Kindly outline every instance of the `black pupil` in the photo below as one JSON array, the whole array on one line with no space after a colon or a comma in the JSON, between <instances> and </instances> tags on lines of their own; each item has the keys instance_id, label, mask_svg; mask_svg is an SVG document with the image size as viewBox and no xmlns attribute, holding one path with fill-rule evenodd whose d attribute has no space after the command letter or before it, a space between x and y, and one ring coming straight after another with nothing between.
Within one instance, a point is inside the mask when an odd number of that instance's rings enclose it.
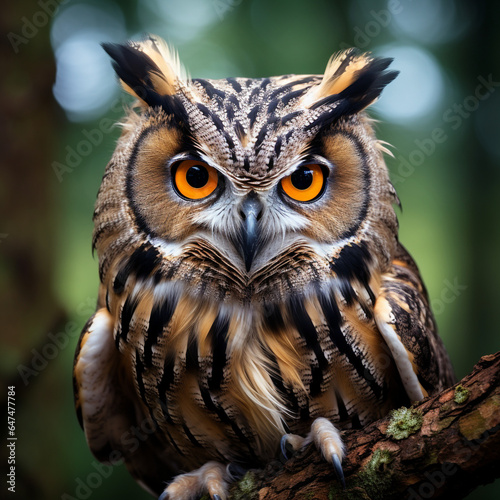
<instances>
[{"instance_id":1,"label":"black pupil","mask_svg":"<svg viewBox=\"0 0 500 500\"><path fill-rule=\"evenodd\" d=\"M304 190L310 187L313 181L313 172L309 168L304 166L296 170L291 176L291 183L295 188L300 190Z\"/></svg>"},{"instance_id":2,"label":"black pupil","mask_svg":"<svg viewBox=\"0 0 500 500\"><path fill-rule=\"evenodd\" d=\"M192 165L188 170L186 174L186 179L189 185L194 188L200 188L204 187L207 183L209 179L209 174L207 170L204 166L200 165Z\"/></svg>"}]
</instances>

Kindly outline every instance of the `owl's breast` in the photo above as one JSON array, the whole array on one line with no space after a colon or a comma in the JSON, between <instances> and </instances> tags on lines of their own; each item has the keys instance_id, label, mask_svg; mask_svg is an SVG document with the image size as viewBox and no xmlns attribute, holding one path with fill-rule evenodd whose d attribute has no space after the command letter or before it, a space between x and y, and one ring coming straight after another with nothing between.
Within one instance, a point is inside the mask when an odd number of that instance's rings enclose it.
<instances>
[{"instance_id":1,"label":"owl's breast","mask_svg":"<svg viewBox=\"0 0 500 500\"><path fill-rule=\"evenodd\" d=\"M344 427L362 424L385 413L390 404L387 399L388 385L394 368L367 307L356 300L347 301L335 291L305 295L291 295L282 302L267 302L263 304L220 301L193 295L190 287L174 282L159 283L149 286L138 282L133 286L129 283L121 294L108 294L108 306L115 318L115 340L123 365L134 381L135 396L144 413L154 418L165 444L181 457L195 456L194 460L202 464L211 459L259 464L277 455L281 436L287 432L306 433L315 417L324 416Z\"/></svg>"},{"instance_id":2,"label":"owl's breast","mask_svg":"<svg viewBox=\"0 0 500 500\"><path fill-rule=\"evenodd\" d=\"M279 238L275 241L267 241L255 259L250 272L245 270L241 255L237 249L238 243L198 235L182 243L168 245L158 240L141 245L131 256L112 265L108 274L115 277L113 282L125 282L132 269L136 267L135 277L152 280L157 284L168 287L174 282L184 291L203 300L226 306L239 305L246 308L251 302L252 307L261 307L265 304L285 302L288 297L307 293L313 283L323 283L331 279L331 269L328 259L320 257L302 237L292 238L285 246Z\"/></svg>"},{"instance_id":3,"label":"owl's breast","mask_svg":"<svg viewBox=\"0 0 500 500\"><path fill-rule=\"evenodd\" d=\"M153 416L166 443L180 456L192 457L201 464L210 459L258 464L274 456L284 429L278 400L279 396L268 371L269 358L255 340L257 321L253 309L200 299L178 284L164 284L148 290L143 287L111 302L115 305L115 340L123 365L134 381L135 398L139 401L143 414Z\"/></svg>"}]
</instances>

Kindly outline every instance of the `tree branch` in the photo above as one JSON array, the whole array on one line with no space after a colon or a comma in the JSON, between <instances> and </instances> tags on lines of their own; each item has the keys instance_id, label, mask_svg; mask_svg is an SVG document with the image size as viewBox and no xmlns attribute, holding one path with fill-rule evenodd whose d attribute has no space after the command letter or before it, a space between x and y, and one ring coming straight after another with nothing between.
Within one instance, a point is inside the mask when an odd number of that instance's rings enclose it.
<instances>
[{"instance_id":1,"label":"tree branch","mask_svg":"<svg viewBox=\"0 0 500 500\"><path fill-rule=\"evenodd\" d=\"M352 499L403 499L414 500L422 498L463 498L472 490L500 476L500 352L493 355L484 356L474 368L473 372L453 387L413 405L410 409L400 409L360 430L344 431L342 435L348 451L343 463L347 489L343 490L331 466L311 447L299 453L283 465L275 461L261 471L251 471L231 489L231 499L302 500L318 500L339 498Z\"/></svg>"}]
</instances>

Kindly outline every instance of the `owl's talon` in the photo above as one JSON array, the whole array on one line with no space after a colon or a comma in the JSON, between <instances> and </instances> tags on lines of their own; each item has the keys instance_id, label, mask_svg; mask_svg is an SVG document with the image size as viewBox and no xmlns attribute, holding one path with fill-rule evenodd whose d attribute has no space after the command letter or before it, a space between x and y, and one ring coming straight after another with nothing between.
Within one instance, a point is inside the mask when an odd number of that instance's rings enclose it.
<instances>
[{"instance_id":1,"label":"owl's talon","mask_svg":"<svg viewBox=\"0 0 500 500\"><path fill-rule=\"evenodd\" d=\"M345 490L346 487L345 479L344 475L343 470L339 456L335 453L333 453L331 458L334 469L336 474L342 485Z\"/></svg>"},{"instance_id":2,"label":"owl's talon","mask_svg":"<svg viewBox=\"0 0 500 500\"><path fill-rule=\"evenodd\" d=\"M311 426L311 430L306 439L304 444L314 443L316 447L322 454L325 459L332 464L336 474L345 489L345 480L341 463L344 455L344 446L338 430L332 422L325 418L320 417L315 420Z\"/></svg>"},{"instance_id":3,"label":"owl's talon","mask_svg":"<svg viewBox=\"0 0 500 500\"><path fill-rule=\"evenodd\" d=\"M170 484L166 488L158 500L194 500L204 494L208 494L212 500L226 500L227 496L228 482L229 478L227 473L226 466L220 463L211 461L206 463L205 465L196 470L176 476Z\"/></svg>"},{"instance_id":4,"label":"owl's talon","mask_svg":"<svg viewBox=\"0 0 500 500\"><path fill-rule=\"evenodd\" d=\"M288 460L287 450L286 448L288 443L287 440L287 436L286 434L282 436L280 443L280 447L281 453L284 459L287 460Z\"/></svg>"},{"instance_id":5,"label":"owl's talon","mask_svg":"<svg viewBox=\"0 0 500 500\"><path fill-rule=\"evenodd\" d=\"M248 469L245 468L238 465L234 463L229 463L226 469L228 474L232 480L237 480L244 476L246 473Z\"/></svg>"},{"instance_id":6,"label":"owl's talon","mask_svg":"<svg viewBox=\"0 0 500 500\"><path fill-rule=\"evenodd\" d=\"M285 460L288 460L295 453L302 448L307 445L306 439L298 435L292 434L284 434L281 439L280 446L281 452Z\"/></svg>"}]
</instances>

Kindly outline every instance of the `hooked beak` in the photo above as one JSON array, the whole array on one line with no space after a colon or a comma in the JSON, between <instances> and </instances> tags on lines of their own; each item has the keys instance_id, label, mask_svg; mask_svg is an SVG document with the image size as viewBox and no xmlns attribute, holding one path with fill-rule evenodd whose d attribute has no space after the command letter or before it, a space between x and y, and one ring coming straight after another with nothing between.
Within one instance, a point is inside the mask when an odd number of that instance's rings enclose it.
<instances>
[{"instance_id":1,"label":"hooked beak","mask_svg":"<svg viewBox=\"0 0 500 500\"><path fill-rule=\"evenodd\" d=\"M262 211L262 205L254 193L250 193L243 201L240 207L240 215L242 219L242 223L240 237L242 254L247 272L249 272L258 248L260 232L259 221Z\"/></svg>"}]
</instances>

